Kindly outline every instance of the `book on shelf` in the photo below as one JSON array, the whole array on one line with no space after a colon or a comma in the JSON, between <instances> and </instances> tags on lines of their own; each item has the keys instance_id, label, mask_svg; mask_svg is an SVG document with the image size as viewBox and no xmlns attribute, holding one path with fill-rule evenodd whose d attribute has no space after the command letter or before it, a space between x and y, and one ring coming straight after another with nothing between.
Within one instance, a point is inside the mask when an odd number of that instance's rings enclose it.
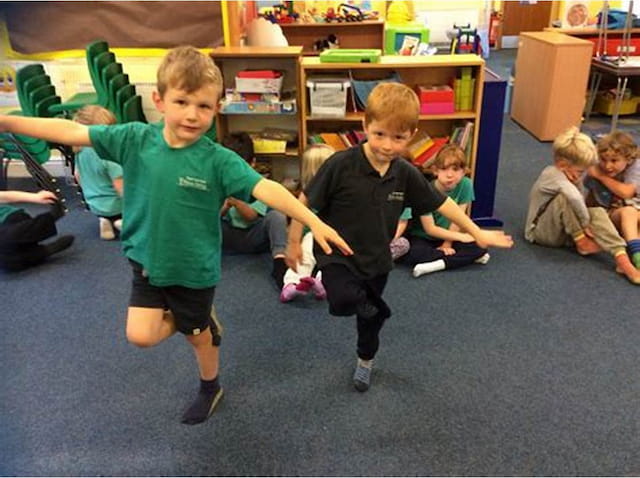
<instances>
[{"instance_id":1,"label":"book on shelf","mask_svg":"<svg viewBox=\"0 0 640 478\"><path fill-rule=\"evenodd\" d=\"M366 137L363 131L353 130L348 130L335 133L331 132L326 132L314 134L310 134L308 137L308 144L327 144L337 151L340 151L360 144Z\"/></svg>"},{"instance_id":2,"label":"book on shelf","mask_svg":"<svg viewBox=\"0 0 640 478\"><path fill-rule=\"evenodd\" d=\"M412 143L408 146L408 150L412 160L414 160L421 156L424 152L428 150L434 143L433 139L425 132L421 131L416 137Z\"/></svg>"},{"instance_id":3,"label":"book on shelf","mask_svg":"<svg viewBox=\"0 0 640 478\"><path fill-rule=\"evenodd\" d=\"M413 163L417 166L424 168L429 167L430 163L434 160L437 154L442 148L445 145L449 142L449 135L444 137L437 137L432 139L433 143L430 147L419 156L413 159Z\"/></svg>"},{"instance_id":4,"label":"book on shelf","mask_svg":"<svg viewBox=\"0 0 640 478\"><path fill-rule=\"evenodd\" d=\"M336 151L340 151L348 148L338 133L321 133L319 135L324 143L332 147Z\"/></svg>"}]
</instances>

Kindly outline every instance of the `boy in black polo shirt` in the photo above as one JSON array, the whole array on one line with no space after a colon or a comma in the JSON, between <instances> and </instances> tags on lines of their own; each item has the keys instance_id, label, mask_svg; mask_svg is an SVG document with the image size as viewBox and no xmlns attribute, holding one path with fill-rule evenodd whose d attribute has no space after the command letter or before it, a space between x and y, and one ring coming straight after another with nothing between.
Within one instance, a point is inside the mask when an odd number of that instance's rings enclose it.
<instances>
[{"instance_id":1,"label":"boy in black polo shirt","mask_svg":"<svg viewBox=\"0 0 640 478\"><path fill-rule=\"evenodd\" d=\"M368 98L364 121L364 129L367 136L367 143L335 154L323 165L301 196L302 201L318 212L319 217L337 230L353 249L354 255L346 256L336 252L326 254L316 247L314 251L327 293L330 314L337 316L357 316L357 364L353 379L354 387L362 393L369 388L373 359L379 347L379 332L391 313L382 296L392 264L389 245L394 235L398 220L405 206L411 207L417 217L437 211L474 237L480 247L512 247L512 238L499 231L480 230L455 203L434 189L417 169L404 160L396 160L404 151L417 130L420 105L416 94L408 86L397 83L382 83L374 88ZM289 266L294 268L300 255L301 225L294 220L290 229L287 256Z\"/></svg>"}]
</instances>

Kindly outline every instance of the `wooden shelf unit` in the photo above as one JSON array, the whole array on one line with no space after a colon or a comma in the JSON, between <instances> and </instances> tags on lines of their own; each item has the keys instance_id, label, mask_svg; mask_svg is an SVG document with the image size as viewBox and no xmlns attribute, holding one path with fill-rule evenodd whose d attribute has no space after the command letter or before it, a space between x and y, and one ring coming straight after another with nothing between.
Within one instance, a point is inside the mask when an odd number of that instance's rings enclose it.
<instances>
[{"instance_id":1,"label":"wooden shelf unit","mask_svg":"<svg viewBox=\"0 0 640 478\"><path fill-rule=\"evenodd\" d=\"M511 118L541 141L553 141L556 136L571 126L580 126L585 104L593 44L589 41L555 32L524 32L520 34L519 45L516 61L515 78L512 96Z\"/></svg>"},{"instance_id":2,"label":"wooden shelf unit","mask_svg":"<svg viewBox=\"0 0 640 478\"><path fill-rule=\"evenodd\" d=\"M377 21L373 21L333 23L300 23L280 24L284 35L290 45L303 46L303 55L319 55L313 48L313 44L318 40L325 39L331 34L335 34L338 39L340 48L373 49L380 49L384 51L384 43L385 25L384 21Z\"/></svg>"},{"instance_id":3,"label":"wooden shelf unit","mask_svg":"<svg viewBox=\"0 0 640 478\"><path fill-rule=\"evenodd\" d=\"M302 54L302 46L289 47L219 47L212 50L211 56L222 72L225 88L235 88L235 75L240 71L250 69L256 70L265 69L283 71L283 86L282 91L290 91L295 92L297 108L295 113L279 114L225 114L219 113L216 117L216 124L219 141L226 135L233 132L257 132L267 127L281 128L297 132L298 138L298 147L288 147L285 153L257 155L259 161L270 161L274 179L281 180L285 177L292 177L299 178L300 167L299 160L305 145L304 138L301 134L300 107L301 103L299 71L299 65Z\"/></svg>"},{"instance_id":4,"label":"wooden shelf unit","mask_svg":"<svg viewBox=\"0 0 640 478\"><path fill-rule=\"evenodd\" d=\"M310 115L310 102L309 93L306 83L308 79L318 76L351 76L356 80L370 80L387 78L395 71L404 83L413 88L419 85L449 84L462 67L470 67L475 81L475 88L472 110L438 115L420 115L419 129L426 132L433 137L450 135L454 127L467 121L471 121L475 124L470 161L471 178L475 173L475 164L484 80L484 60L477 55L465 54L463 55L405 56L382 56L380 63L321 63L318 57L303 57L301 63L300 83L301 97L300 105L301 121L301 139L308 140L308 135L323 132L338 132L343 129L362 129L361 124L354 128L354 123L361 123L364 117L362 112L354 111L352 97L347 97L347 111L344 117L338 118L315 117ZM351 87L347 95L353 95Z\"/></svg>"}]
</instances>

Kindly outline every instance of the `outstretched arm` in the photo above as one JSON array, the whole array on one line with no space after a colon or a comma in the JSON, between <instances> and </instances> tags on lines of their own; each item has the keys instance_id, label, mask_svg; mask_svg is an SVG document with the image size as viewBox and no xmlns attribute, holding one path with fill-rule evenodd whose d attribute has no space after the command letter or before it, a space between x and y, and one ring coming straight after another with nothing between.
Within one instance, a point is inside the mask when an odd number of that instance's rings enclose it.
<instances>
[{"instance_id":1,"label":"outstretched arm","mask_svg":"<svg viewBox=\"0 0 640 478\"><path fill-rule=\"evenodd\" d=\"M478 246L482 248L495 247L509 248L513 246L513 241L511 236L507 235L502 231L489 231L480 229L460 208L451 198L447 198L443 204L438 208L438 212L449 219L452 222L458 225L462 230L467 232L473 236Z\"/></svg>"},{"instance_id":2,"label":"outstretched arm","mask_svg":"<svg viewBox=\"0 0 640 478\"><path fill-rule=\"evenodd\" d=\"M8 115L0 115L0 131L29 136L51 142L73 146L91 146L88 127L70 120L55 118L39 118Z\"/></svg>"},{"instance_id":3,"label":"outstretched arm","mask_svg":"<svg viewBox=\"0 0 640 478\"><path fill-rule=\"evenodd\" d=\"M628 199L633 198L636 194L636 185L619 181L614 178L607 176L597 164L588 169L588 175L599 181L605 187L617 196L623 199Z\"/></svg>"},{"instance_id":4,"label":"outstretched arm","mask_svg":"<svg viewBox=\"0 0 640 478\"><path fill-rule=\"evenodd\" d=\"M347 243L338 234L335 230L324 223L314 214L292 195L288 190L278 183L267 179L262 179L257 183L252 192L253 196L269 206L282 212L288 216L307 225L311 230L315 240L322 248L326 254L331 254L332 250L329 243L331 243L338 247L343 254L348 255L354 254Z\"/></svg>"},{"instance_id":5,"label":"outstretched arm","mask_svg":"<svg viewBox=\"0 0 640 478\"><path fill-rule=\"evenodd\" d=\"M0 203L17 202L23 202L43 204L54 204L58 199L54 193L50 191L42 190L36 193L10 190L11 191L0 191Z\"/></svg>"}]
</instances>

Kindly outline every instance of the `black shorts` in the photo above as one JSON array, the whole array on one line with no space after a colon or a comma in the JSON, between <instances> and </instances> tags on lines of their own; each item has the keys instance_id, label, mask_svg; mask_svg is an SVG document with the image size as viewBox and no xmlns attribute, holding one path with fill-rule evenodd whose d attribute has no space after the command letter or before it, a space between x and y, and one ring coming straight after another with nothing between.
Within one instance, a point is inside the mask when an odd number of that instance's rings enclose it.
<instances>
[{"instance_id":1,"label":"black shorts","mask_svg":"<svg viewBox=\"0 0 640 478\"><path fill-rule=\"evenodd\" d=\"M143 272L142 265L129 259L133 270L132 286L129 304L132 307L157 308L167 309L171 311L175 319L175 323L178 331L187 335L197 335L209 326L209 319L215 291L215 287L197 289L180 286L157 287L150 284L148 278Z\"/></svg>"}]
</instances>

